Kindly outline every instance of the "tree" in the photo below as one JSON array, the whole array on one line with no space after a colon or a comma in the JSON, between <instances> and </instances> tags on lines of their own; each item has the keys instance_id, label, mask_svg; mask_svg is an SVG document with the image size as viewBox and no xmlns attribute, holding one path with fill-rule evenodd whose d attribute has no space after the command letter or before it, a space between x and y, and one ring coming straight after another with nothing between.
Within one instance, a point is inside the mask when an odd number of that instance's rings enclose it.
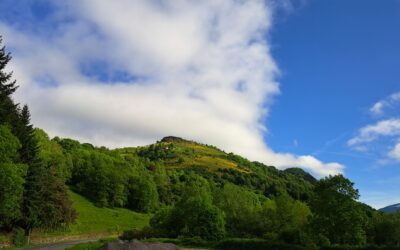
<instances>
[{"instance_id":1,"label":"tree","mask_svg":"<svg viewBox=\"0 0 400 250\"><path fill-rule=\"evenodd\" d=\"M20 113L19 122L16 129L16 135L19 139L22 145L19 151L20 157L23 164L28 164L34 161L37 155L38 151L38 143L36 139L34 134L34 130L33 126L30 121L30 112L28 106L24 105Z\"/></svg>"},{"instance_id":2,"label":"tree","mask_svg":"<svg viewBox=\"0 0 400 250\"><path fill-rule=\"evenodd\" d=\"M158 207L159 203L159 198L156 185L151 177L145 175L138 177L131 177L128 184L128 207L135 210L143 212L149 212L153 210Z\"/></svg>"},{"instance_id":3,"label":"tree","mask_svg":"<svg viewBox=\"0 0 400 250\"><path fill-rule=\"evenodd\" d=\"M400 246L400 212L389 214L382 214L377 212L373 216L371 226L369 232L370 243L383 246Z\"/></svg>"},{"instance_id":4,"label":"tree","mask_svg":"<svg viewBox=\"0 0 400 250\"><path fill-rule=\"evenodd\" d=\"M12 80L12 72L5 72L5 68L11 59L10 54L6 52L4 45L0 50L0 123L16 124L18 117L17 106L19 105L14 104L13 99L12 101L11 95L15 92L17 88L15 80ZM2 42L2 38L0 35L0 47Z\"/></svg>"},{"instance_id":5,"label":"tree","mask_svg":"<svg viewBox=\"0 0 400 250\"><path fill-rule=\"evenodd\" d=\"M8 96L9 96L15 92L18 87L17 88L16 83L15 81L11 81L12 76L12 72L6 73L4 70L6 66L9 62L11 60L11 56L10 53L7 53L4 45L0 50L0 87L0 93L4 94ZM0 45L2 42L2 38L0 35Z\"/></svg>"},{"instance_id":6,"label":"tree","mask_svg":"<svg viewBox=\"0 0 400 250\"><path fill-rule=\"evenodd\" d=\"M224 237L225 233L225 221L223 213L221 210L212 204L210 191L208 184L204 183L202 177L196 178L192 177L193 182L188 183L188 185L181 200L172 208L164 209L155 214L155 215L151 221L151 225L154 229L159 231L169 237L176 237L180 236L187 237L200 237L207 240L218 240Z\"/></svg>"},{"instance_id":7,"label":"tree","mask_svg":"<svg viewBox=\"0 0 400 250\"><path fill-rule=\"evenodd\" d=\"M26 173L26 166L21 164L16 164L15 162L18 158L18 151L20 144L18 140L11 132L8 127L0 124L0 228L6 227L11 228L21 217L21 205L23 197L23 189L24 177Z\"/></svg>"},{"instance_id":8,"label":"tree","mask_svg":"<svg viewBox=\"0 0 400 250\"><path fill-rule=\"evenodd\" d=\"M67 190L63 181L57 175L54 169L54 165L48 165L40 157L38 153L39 146L34 134L33 126L30 122L30 112L26 104L18 114L18 120L13 123L15 134L21 143L19 150L19 155L20 161L28 166L24 187L23 206L23 224L28 235L30 235L31 230L36 227L55 228L71 222L75 219L71 203L67 194Z\"/></svg>"},{"instance_id":9,"label":"tree","mask_svg":"<svg viewBox=\"0 0 400 250\"><path fill-rule=\"evenodd\" d=\"M56 169L57 175L65 182L69 181L71 177L71 172L73 163L70 155L64 154L63 149L55 140L50 140L47 134L43 130L36 128L34 131L35 138L38 143L39 148L38 153L39 158L42 159L43 163L46 165L54 166Z\"/></svg>"},{"instance_id":10,"label":"tree","mask_svg":"<svg viewBox=\"0 0 400 250\"><path fill-rule=\"evenodd\" d=\"M256 215L261 208L261 197L252 192L247 190L244 188L228 183L226 183L221 190L216 190L216 194L214 196L214 203L226 214L226 227L229 233L236 236L250 235L261 236L259 228L259 224L256 220L258 219Z\"/></svg>"},{"instance_id":11,"label":"tree","mask_svg":"<svg viewBox=\"0 0 400 250\"><path fill-rule=\"evenodd\" d=\"M327 177L318 181L315 187L315 196L312 200L311 205L314 216L313 219L313 226L315 233L329 240L331 244L340 244L361 245L366 243L366 237L364 228L366 219L360 204L356 201L359 197L358 190L354 189L354 183L351 182L342 175L336 175Z\"/></svg>"},{"instance_id":12,"label":"tree","mask_svg":"<svg viewBox=\"0 0 400 250\"><path fill-rule=\"evenodd\" d=\"M21 146L21 145L18 139L12 133L8 126L4 125L0 125L0 163L8 163L17 162L19 161L18 152L18 151Z\"/></svg>"}]
</instances>

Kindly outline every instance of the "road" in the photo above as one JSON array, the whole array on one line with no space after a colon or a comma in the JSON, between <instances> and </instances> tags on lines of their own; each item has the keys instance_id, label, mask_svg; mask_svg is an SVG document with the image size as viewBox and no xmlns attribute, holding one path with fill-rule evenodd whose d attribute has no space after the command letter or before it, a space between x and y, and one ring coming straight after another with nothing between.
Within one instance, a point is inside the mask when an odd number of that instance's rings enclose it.
<instances>
[{"instance_id":1,"label":"road","mask_svg":"<svg viewBox=\"0 0 400 250\"><path fill-rule=\"evenodd\" d=\"M90 240L85 240L66 242L61 242L52 244L37 246L32 246L24 249L31 250L60 250L64 249L80 244L84 243L97 241L97 239L94 239Z\"/></svg>"},{"instance_id":2,"label":"road","mask_svg":"<svg viewBox=\"0 0 400 250\"><path fill-rule=\"evenodd\" d=\"M23 249L30 250L60 250L68 248L79 244L97 241L96 239L91 239L93 240L85 240L66 242L61 242L52 244L37 246L33 246ZM184 250L206 250L208 249L200 248L188 248L184 247L179 249Z\"/></svg>"}]
</instances>

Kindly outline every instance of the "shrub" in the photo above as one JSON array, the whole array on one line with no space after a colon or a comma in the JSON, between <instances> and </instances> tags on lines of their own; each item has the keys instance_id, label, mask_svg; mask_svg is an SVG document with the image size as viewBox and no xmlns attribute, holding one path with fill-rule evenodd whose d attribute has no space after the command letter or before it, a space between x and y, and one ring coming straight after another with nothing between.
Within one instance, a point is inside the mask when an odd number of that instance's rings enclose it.
<instances>
[{"instance_id":1,"label":"shrub","mask_svg":"<svg viewBox=\"0 0 400 250\"><path fill-rule=\"evenodd\" d=\"M26 238L24 229L20 228L15 228L13 232L13 244L17 247L19 248L25 246L27 243L27 236Z\"/></svg>"},{"instance_id":2,"label":"shrub","mask_svg":"<svg viewBox=\"0 0 400 250\"><path fill-rule=\"evenodd\" d=\"M122 235L118 238L122 240L126 240L130 241L134 239L142 240L143 239L153 238L158 236L156 232L151 228L150 227L146 227L141 230L134 229L132 230L128 230L124 231Z\"/></svg>"},{"instance_id":3,"label":"shrub","mask_svg":"<svg viewBox=\"0 0 400 250\"><path fill-rule=\"evenodd\" d=\"M227 239L222 241L221 241L217 244L216 249L227 250L310 250L310 248L307 248L299 246L287 244L273 243L269 241L258 239Z\"/></svg>"}]
</instances>

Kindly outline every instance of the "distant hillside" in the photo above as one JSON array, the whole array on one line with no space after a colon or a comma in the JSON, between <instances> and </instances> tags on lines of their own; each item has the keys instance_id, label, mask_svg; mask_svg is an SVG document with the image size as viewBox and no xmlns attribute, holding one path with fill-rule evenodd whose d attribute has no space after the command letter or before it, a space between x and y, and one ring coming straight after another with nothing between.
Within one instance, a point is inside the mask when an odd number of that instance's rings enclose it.
<instances>
[{"instance_id":1,"label":"distant hillside","mask_svg":"<svg viewBox=\"0 0 400 250\"><path fill-rule=\"evenodd\" d=\"M387 213L393 213L399 211L400 211L400 203L392 205L379 209L379 211L381 211Z\"/></svg>"},{"instance_id":2,"label":"distant hillside","mask_svg":"<svg viewBox=\"0 0 400 250\"><path fill-rule=\"evenodd\" d=\"M203 144L173 136L167 136L156 143L147 146L132 148L115 149L114 152L116 152L123 158L128 159L135 158L148 159L154 163L160 163L165 167L167 171L183 171L187 173L193 172L217 183L223 183L228 182L255 190L267 196L276 195L285 191L295 199L306 200L309 198L316 180L313 176L301 169L297 168L293 168L283 171L259 162L253 162L241 156L226 152L214 146ZM147 168L153 172L156 164L149 163Z\"/></svg>"},{"instance_id":3,"label":"distant hillside","mask_svg":"<svg viewBox=\"0 0 400 250\"><path fill-rule=\"evenodd\" d=\"M285 169L284 172L292 174L302 178L303 179L313 184L317 182L317 179L315 178L310 174L302 169L298 168L287 168L289 169Z\"/></svg>"}]
</instances>

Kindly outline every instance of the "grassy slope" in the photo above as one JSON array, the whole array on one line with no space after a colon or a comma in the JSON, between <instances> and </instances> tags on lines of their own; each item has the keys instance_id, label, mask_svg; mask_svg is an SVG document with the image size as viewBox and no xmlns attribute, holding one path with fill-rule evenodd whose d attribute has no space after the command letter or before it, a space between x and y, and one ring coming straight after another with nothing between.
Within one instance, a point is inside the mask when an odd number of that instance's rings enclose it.
<instances>
[{"instance_id":1,"label":"grassy slope","mask_svg":"<svg viewBox=\"0 0 400 250\"><path fill-rule=\"evenodd\" d=\"M97 207L87 199L69 190L69 194L73 202L73 206L78 213L78 217L75 223L69 226L69 228L52 231L43 231L37 230L32 233L32 242L37 244L55 241L76 240L76 239L101 236L102 237L109 235L118 234L127 229L140 229L149 225L149 221L152 215L138 213L127 209L119 208L101 208ZM0 245L11 243L11 234L4 234L0 233Z\"/></svg>"},{"instance_id":2,"label":"grassy slope","mask_svg":"<svg viewBox=\"0 0 400 250\"><path fill-rule=\"evenodd\" d=\"M119 208L103 208L97 207L87 199L71 191L68 192L73 201L73 206L78 213L78 217L75 223L67 229L50 232L37 232L38 236L80 235L84 234L89 235L100 233L111 234L121 232L127 229L140 229L148 225L151 215L138 213L127 209Z\"/></svg>"},{"instance_id":3,"label":"grassy slope","mask_svg":"<svg viewBox=\"0 0 400 250\"><path fill-rule=\"evenodd\" d=\"M118 231L135 228L140 229L149 225L150 215L138 213L127 209L119 208L100 208L95 206L85 198L75 193L69 192L74 203L72 204L78 213L78 218L75 224L70 227L70 231L78 234L88 232L95 232Z\"/></svg>"}]
</instances>

